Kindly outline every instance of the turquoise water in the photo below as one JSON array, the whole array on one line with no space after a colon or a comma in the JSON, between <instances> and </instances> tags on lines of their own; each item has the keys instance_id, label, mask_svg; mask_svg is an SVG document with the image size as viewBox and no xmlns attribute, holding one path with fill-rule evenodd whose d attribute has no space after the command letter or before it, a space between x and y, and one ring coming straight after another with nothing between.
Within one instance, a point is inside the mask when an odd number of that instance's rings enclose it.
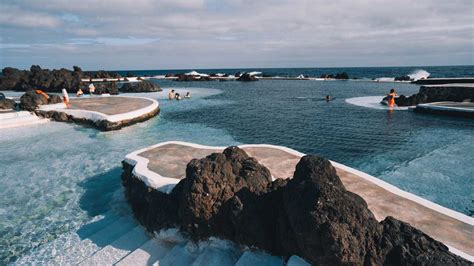
<instances>
[{"instance_id":1,"label":"turquoise water","mask_svg":"<svg viewBox=\"0 0 474 266\"><path fill-rule=\"evenodd\" d=\"M332 81L328 82L306 81L262 81L251 83L229 82L205 82L183 83L168 81L158 81L165 91L161 93L141 94L148 97L159 98L162 112L158 118L114 132L104 132L69 124L55 123L25 128L2 130L0 137L0 157L2 188L0 192L0 264L13 261L27 253L30 249L43 245L68 232L76 230L96 216L107 212L128 213L120 182L121 161L127 153L165 140L181 140L210 145L230 145L242 143L264 143L288 146L302 152L319 154L369 173L403 189L468 215L473 215L474 133L474 121L465 119L417 114L410 111L386 111L351 105L345 102L347 98L385 94L394 85L400 93L410 94L418 91L418 87L410 84L379 83L358 81ZM174 88L183 94L189 90L193 99L176 102L164 101L168 88ZM336 99L328 103L322 100L328 93Z\"/></svg>"},{"instance_id":2,"label":"turquoise water","mask_svg":"<svg viewBox=\"0 0 474 266\"><path fill-rule=\"evenodd\" d=\"M226 131L194 123L183 123L167 119L165 115L186 110L190 111L206 106L226 105L225 101L203 99L202 97L221 92L217 90L193 89L193 101L170 104L166 101L160 101L164 115L151 120L119 131L103 133L93 129L69 124L52 122L45 125L14 129L2 130L0 137L0 157L2 188L0 192L0 265L13 261L25 254L30 249L49 242L63 234L76 230L96 216L111 210L117 213L128 213L128 206L124 201L120 180L121 162L127 153L166 140L183 140L212 145L223 145L238 144ZM147 96L164 98L166 93L155 93Z\"/></svg>"}]
</instances>

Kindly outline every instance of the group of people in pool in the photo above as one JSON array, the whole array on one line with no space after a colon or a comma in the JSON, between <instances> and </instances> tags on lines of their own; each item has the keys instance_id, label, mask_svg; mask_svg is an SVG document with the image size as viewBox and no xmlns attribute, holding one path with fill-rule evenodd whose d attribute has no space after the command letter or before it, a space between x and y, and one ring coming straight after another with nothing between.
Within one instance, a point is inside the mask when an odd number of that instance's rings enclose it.
<instances>
[{"instance_id":1,"label":"group of people in pool","mask_svg":"<svg viewBox=\"0 0 474 266\"><path fill-rule=\"evenodd\" d=\"M178 100L178 101L182 99L181 95L179 93L175 92L175 90L173 89L169 91L168 95L168 99L171 100ZM185 96L183 97L190 100L191 96L190 92L187 92Z\"/></svg>"}]
</instances>

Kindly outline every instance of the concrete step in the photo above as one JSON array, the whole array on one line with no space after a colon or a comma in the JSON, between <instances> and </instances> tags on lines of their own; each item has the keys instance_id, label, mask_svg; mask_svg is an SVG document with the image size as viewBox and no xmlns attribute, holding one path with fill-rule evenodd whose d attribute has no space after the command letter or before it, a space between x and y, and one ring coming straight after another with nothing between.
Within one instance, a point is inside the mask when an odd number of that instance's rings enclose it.
<instances>
[{"instance_id":1,"label":"concrete step","mask_svg":"<svg viewBox=\"0 0 474 266\"><path fill-rule=\"evenodd\" d=\"M190 265L194 262L195 258L192 253L194 253L189 249L190 245L189 245L185 243L181 244L178 244L173 247L162 259L157 260L157 264L160 265Z\"/></svg>"},{"instance_id":2,"label":"concrete step","mask_svg":"<svg viewBox=\"0 0 474 266\"><path fill-rule=\"evenodd\" d=\"M174 243L166 242L156 239L151 239L146 242L141 246L121 260L115 264L120 266L137 265L151 265L155 264L156 265L159 260L164 257L171 251L175 244Z\"/></svg>"},{"instance_id":3,"label":"concrete step","mask_svg":"<svg viewBox=\"0 0 474 266\"><path fill-rule=\"evenodd\" d=\"M93 222L86 224L76 231L64 234L52 241L43 245L34 248L26 255L15 262L18 264L28 264L39 265L44 264L60 254L65 250L79 244L83 240L108 226L119 218L118 216L110 212L95 218Z\"/></svg>"},{"instance_id":4,"label":"concrete step","mask_svg":"<svg viewBox=\"0 0 474 266\"><path fill-rule=\"evenodd\" d=\"M50 121L48 119L40 118L27 112L26 113L28 114L21 114L17 116L10 117L6 118L0 118L0 128L4 129L6 128L10 128L24 126L37 124L46 123Z\"/></svg>"},{"instance_id":5,"label":"concrete step","mask_svg":"<svg viewBox=\"0 0 474 266\"><path fill-rule=\"evenodd\" d=\"M137 226L113 242L95 253L95 254L79 263L81 265L111 265L117 262L138 248L150 239L146 234L144 230L141 226Z\"/></svg>"},{"instance_id":6,"label":"concrete step","mask_svg":"<svg viewBox=\"0 0 474 266\"><path fill-rule=\"evenodd\" d=\"M89 257L101 249L114 241L134 228L135 228L136 224L131 218L127 217L122 217L108 226L85 239L76 245L64 250L59 255L54 257L48 264L58 264L62 265L67 264L76 264L80 262Z\"/></svg>"},{"instance_id":7,"label":"concrete step","mask_svg":"<svg viewBox=\"0 0 474 266\"><path fill-rule=\"evenodd\" d=\"M26 116L30 116L31 114L30 112L24 111L11 111L7 112L0 112L0 122L3 119L18 117Z\"/></svg>"},{"instance_id":8,"label":"concrete step","mask_svg":"<svg viewBox=\"0 0 474 266\"><path fill-rule=\"evenodd\" d=\"M262 252L252 251L245 251L239 259L235 264L237 266L249 266L258 265L279 266L283 266L284 262L282 258L270 255Z\"/></svg>"}]
</instances>

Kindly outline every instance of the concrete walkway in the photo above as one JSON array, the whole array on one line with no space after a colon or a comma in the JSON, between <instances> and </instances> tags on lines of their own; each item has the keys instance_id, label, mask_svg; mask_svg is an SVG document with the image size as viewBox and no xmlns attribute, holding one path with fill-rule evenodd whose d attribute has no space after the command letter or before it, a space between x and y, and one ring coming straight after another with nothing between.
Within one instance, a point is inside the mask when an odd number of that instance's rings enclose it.
<instances>
[{"instance_id":1,"label":"concrete walkway","mask_svg":"<svg viewBox=\"0 0 474 266\"><path fill-rule=\"evenodd\" d=\"M431 236L449 246L451 251L472 261L474 253L474 219L463 214L445 208L404 191L366 174L340 164L332 162L346 188L362 197L367 201L369 208L378 220L382 220L387 216L392 216L403 221L407 222ZM213 152L221 152L223 147L210 147L177 142L159 144L127 155L128 160L134 161L138 164L145 164L135 168L136 175L140 176L139 169L145 169L157 174L162 177L180 179L184 177L187 163L194 158L201 158ZM302 154L287 148L268 145L244 145L240 146L251 156L254 157L271 171L273 178L285 178L292 177L296 165Z\"/></svg>"},{"instance_id":2,"label":"concrete walkway","mask_svg":"<svg viewBox=\"0 0 474 266\"><path fill-rule=\"evenodd\" d=\"M40 106L36 114L63 122L74 122L89 125L105 131L117 129L150 119L159 113L159 103L155 100L148 98L137 97L109 96L96 96L92 97L86 96L79 98L71 98L67 107L64 103L57 104L45 105Z\"/></svg>"},{"instance_id":3,"label":"concrete walkway","mask_svg":"<svg viewBox=\"0 0 474 266\"><path fill-rule=\"evenodd\" d=\"M150 100L143 98L121 97L115 97L100 97L78 98L73 98L70 100L69 107L71 109L81 109L90 111L99 112L108 115L115 115L141 109L146 107L151 104Z\"/></svg>"}]
</instances>

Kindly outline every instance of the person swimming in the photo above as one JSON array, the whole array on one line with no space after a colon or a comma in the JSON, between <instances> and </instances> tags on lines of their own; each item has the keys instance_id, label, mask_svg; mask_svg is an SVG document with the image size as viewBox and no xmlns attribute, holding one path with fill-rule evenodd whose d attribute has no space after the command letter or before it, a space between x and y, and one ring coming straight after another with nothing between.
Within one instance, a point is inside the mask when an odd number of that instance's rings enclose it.
<instances>
[{"instance_id":1,"label":"person swimming","mask_svg":"<svg viewBox=\"0 0 474 266\"><path fill-rule=\"evenodd\" d=\"M179 93L176 93L175 95L175 99L179 101L180 100L182 99Z\"/></svg>"},{"instance_id":2,"label":"person swimming","mask_svg":"<svg viewBox=\"0 0 474 266\"><path fill-rule=\"evenodd\" d=\"M185 96L183 97L186 98L191 98L190 92L187 92Z\"/></svg>"},{"instance_id":3,"label":"person swimming","mask_svg":"<svg viewBox=\"0 0 474 266\"><path fill-rule=\"evenodd\" d=\"M169 100L173 100L175 97L175 91L173 88L168 94L168 96Z\"/></svg>"},{"instance_id":4,"label":"person swimming","mask_svg":"<svg viewBox=\"0 0 474 266\"><path fill-rule=\"evenodd\" d=\"M327 103L328 102L332 100L332 98L330 95L326 95L325 99Z\"/></svg>"},{"instance_id":5,"label":"person swimming","mask_svg":"<svg viewBox=\"0 0 474 266\"><path fill-rule=\"evenodd\" d=\"M389 94L387 95L388 105L390 107L394 107L396 105L395 102L395 98L397 95L396 91L394 90L396 89L391 89Z\"/></svg>"}]
</instances>

